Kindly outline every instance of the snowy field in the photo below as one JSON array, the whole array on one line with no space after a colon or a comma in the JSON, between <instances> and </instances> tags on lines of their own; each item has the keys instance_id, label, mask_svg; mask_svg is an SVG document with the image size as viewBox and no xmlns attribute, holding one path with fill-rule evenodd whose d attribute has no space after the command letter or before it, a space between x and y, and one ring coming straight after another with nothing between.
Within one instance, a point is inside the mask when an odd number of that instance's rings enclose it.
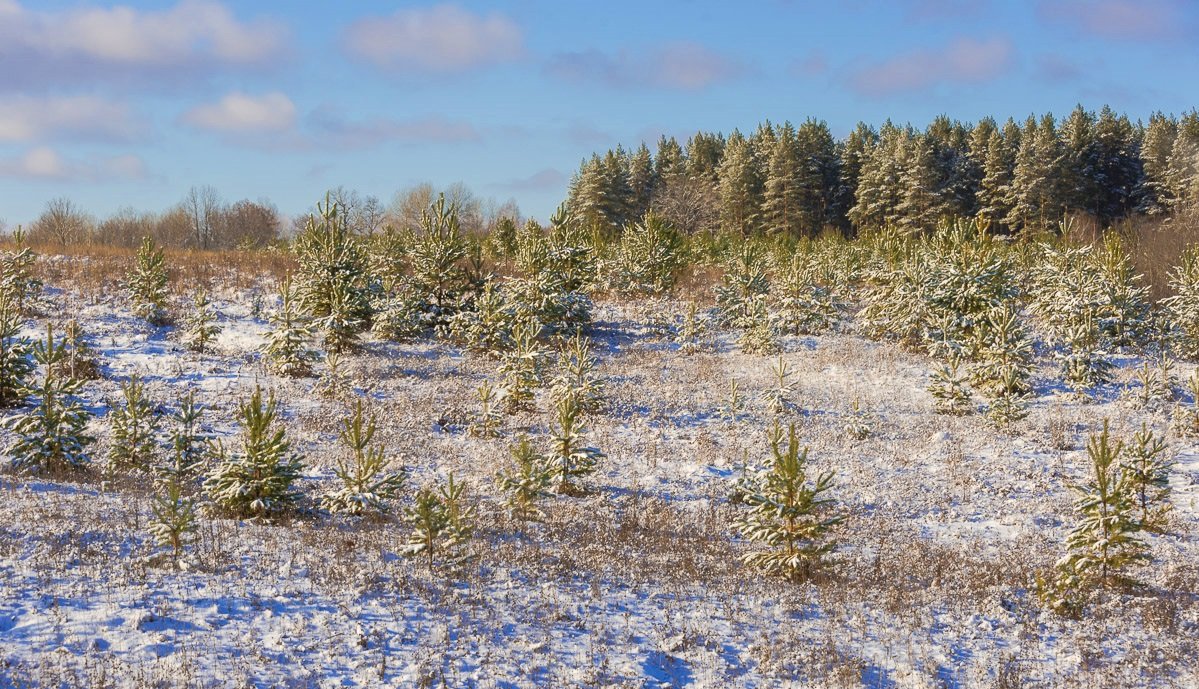
<instances>
[{"instance_id":1,"label":"snowy field","mask_svg":"<svg viewBox=\"0 0 1199 689\"><path fill-rule=\"evenodd\" d=\"M277 392L292 442L306 458L307 513L271 525L202 516L198 536L178 568L146 532L152 498L149 481L55 480L4 473L0 484L0 687L821 687L1199 687L1199 444L1169 436L1175 457L1170 535L1148 535L1153 561L1133 573L1148 585L1142 593L1117 595L1078 621L1045 612L1033 592L1034 577L1063 555L1073 496L1068 487L1088 471L1084 442L1106 417L1121 435L1147 424L1165 432L1170 408L1144 409L1124 390L1137 388L1131 355L1090 403L1071 397L1052 361L1040 356L1029 417L1000 433L979 416L937 416L929 393L930 359L855 335L852 320L835 335L784 338L785 359L795 370L794 420L815 467L835 471L834 495L848 510L829 569L803 585L762 577L738 562L747 547L730 529L739 508L728 500L742 464L765 461L771 415L763 403L774 359L739 353L732 336L720 335L715 350L688 356L651 335L645 320L663 304L598 302L594 340L611 404L589 423L588 440L607 454L584 497L553 497L545 524L516 523L505 511L493 477L508 465L512 437L523 428L544 436L550 416L543 396L537 413L507 417L500 440L469 438L460 421L474 410L477 386L496 377L495 362L431 340L398 344L373 341L342 360L356 390L379 411L384 445L411 473L410 490L452 470L480 509L475 562L455 574L400 555L408 529L393 518L354 519L321 515L310 499L332 485L337 428L347 404L314 393L315 380L271 377L258 359L275 287L265 279L257 286L212 290L222 329L214 354L185 351L171 329L153 329L131 317L119 288L85 293L51 282L44 313L77 317L101 354L105 378L86 384L98 464L108 443L107 410L120 398L120 382L139 372L153 400L171 409L189 387L206 407L205 429L218 436L234 433L234 405L258 383ZM746 395L745 413L730 422L719 413L734 379ZM867 413L871 434L856 440L844 431L855 399ZM44 318L29 321L29 335L44 333ZM1183 380L1194 369L1180 364L1174 372Z\"/></svg>"}]
</instances>

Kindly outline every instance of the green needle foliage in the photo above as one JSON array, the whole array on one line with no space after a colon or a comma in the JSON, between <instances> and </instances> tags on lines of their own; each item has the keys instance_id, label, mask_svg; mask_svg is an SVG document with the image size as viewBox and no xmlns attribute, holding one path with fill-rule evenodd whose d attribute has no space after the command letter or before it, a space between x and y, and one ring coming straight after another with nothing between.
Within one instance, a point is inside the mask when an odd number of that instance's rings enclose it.
<instances>
[{"instance_id":1,"label":"green needle foliage","mask_svg":"<svg viewBox=\"0 0 1199 689\"><path fill-rule=\"evenodd\" d=\"M405 486L406 476L404 471L388 471L389 461L385 457L384 448L376 443L377 418L374 413L367 415L363 401L359 398L355 403L351 416L343 420L339 438L347 453L339 456L334 471L342 484L341 488L322 497L320 502L323 507L331 512L358 515L370 511L382 513L388 511L391 502L397 498Z\"/></svg>"},{"instance_id":2,"label":"green needle foliage","mask_svg":"<svg viewBox=\"0 0 1199 689\"><path fill-rule=\"evenodd\" d=\"M206 291L202 289L196 292L193 299L194 309L186 318L185 325L184 341L189 348L198 353L205 353L214 339L222 330L221 326L217 325L217 316L211 307L211 302Z\"/></svg>"},{"instance_id":3,"label":"green needle foliage","mask_svg":"<svg viewBox=\"0 0 1199 689\"><path fill-rule=\"evenodd\" d=\"M833 486L833 472L821 473L810 485L807 479L808 448L800 450L795 425L791 423L785 448L781 426L776 422L770 433L770 446L773 458L766 469L743 478L738 488L742 503L750 507L750 513L734 522L736 531L749 541L767 546L768 550L756 550L743 556L744 563L769 574L782 576L792 580L801 580L809 576L825 555L836 546L829 532L845 518L837 511L835 501L826 494Z\"/></svg>"},{"instance_id":4,"label":"green needle foliage","mask_svg":"<svg viewBox=\"0 0 1199 689\"><path fill-rule=\"evenodd\" d=\"M145 395L145 387L140 377L135 374L121 386L124 404L111 411L112 444L109 454L109 469L115 471L148 471L156 465L160 450L158 439L160 421L155 406Z\"/></svg>"},{"instance_id":5,"label":"green needle foliage","mask_svg":"<svg viewBox=\"0 0 1199 689\"><path fill-rule=\"evenodd\" d=\"M500 474L497 481L498 487L507 494L507 504L513 515L518 519L529 521L542 521L546 517L539 505L541 500L551 495L550 489L556 474L556 469L546 456L535 449L527 436L521 436L510 452L515 466L513 470Z\"/></svg>"},{"instance_id":6,"label":"green needle foliage","mask_svg":"<svg viewBox=\"0 0 1199 689\"><path fill-rule=\"evenodd\" d=\"M44 371L41 383L29 390L36 401L34 408L25 413L7 420L6 425L18 436L8 450L13 467L17 470L35 472L46 471L53 472L83 468L91 462L87 449L95 440L84 431L91 416L78 399L83 386L82 381L68 378L56 372L66 353L63 345L55 341L52 326L48 325L46 339L34 345L33 358Z\"/></svg>"},{"instance_id":7,"label":"green needle foliage","mask_svg":"<svg viewBox=\"0 0 1199 689\"><path fill-rule=\"evenodd\" d=\"M272 328L263 350L270 369L280 375L292 377L302 377L311 375L314 354L308 345L312 335L307 319L301 314L291 279L287 277L281 282L279 287L280 307L269 317Z\"/></svg>"},{"instance_id":8,"label":"green needle foliage","mask_svg":"<svg viewBox=\"0 0 1199 689\"><path fill-rule=\"evenodd\" d=\"M29 393L30 379L35 369L35 364L32 358L33 347L27 338L20 335L22 323L18 310L11 299L0 296L0 408L11 408L23 404Z\"/></svg>"},{"instance_id":9,"label":"green needle foliage","mask_svg":"<svg viewBox=\"0 0 1199 689\"><path fill-rule=\"evenodd\" d=\"M217 464L214 472L204 483L205 490L218 506L236 515L248 517L266 517L288 510L296 504L301 495L294 484L299 480L303 466L301 457L292 451L284 429L277 424L277 404L273 394L264 400L262 389L257 386L250 398L239 404L237 419L240 427L239 450L228 451L223 443L218 442L215 449Z\"/></svg>"},{"instance_id":10,"label":"green needle foliage","mask_svg":"<svg viewBox=\"0 0 1199 689\"><path fill-rule=\"evenodd\" d=\"M151 238L145 237L136 255L134 269L127 275L127 286L131 299L135 315L155 326L161 326L169 323L167 310L168 302L168 294L167 290L168 278L164 253Z\"/></svg>"},{"instance_id":11,"label":"green needle foliage","mask_svg":"<svg viewBox=\"0 0 1199 689\"><path fill-rule=\"evenodd\" d=\"M556 424L553 430L549 459L557 479L557 492L564 494L575 494L580 492L580 488L572 481L575 479L589 475L595 471L596 465L606 456L598 449L584 444L585 429L582 420L582 413L576 401L568 396L558 400L556 410Z\"/></svg>"},{"instance_id":12,"label":"green needle foliage","mask_svg":"<svg viewBox=\"0 0 1199 689\"><path fill-rule=\"evenodd\" d=\"M470 559L466 547L473 535L475 510L463 497L463 485L455 481L451 472L444 486L425 487L418 491L413 505L405 510L404 520L412 530L402 552L410 556L424 556L431 572L439 555L446 563L452 566L463 564Z\"/></svg>"}]
</instances>

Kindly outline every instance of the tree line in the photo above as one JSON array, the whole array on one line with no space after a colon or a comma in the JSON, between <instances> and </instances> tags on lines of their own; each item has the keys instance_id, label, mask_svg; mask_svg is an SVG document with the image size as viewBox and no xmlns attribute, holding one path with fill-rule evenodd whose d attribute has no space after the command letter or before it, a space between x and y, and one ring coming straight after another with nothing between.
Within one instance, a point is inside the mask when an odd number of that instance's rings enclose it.
<instances>
[{"instance_id":1,"label":"tree line","mask_svg":"<svg viewBox=\"0 0 1199 689\"><path fill-rule=\"evenodd\" d=\"M160 246L181 249L215 250L260 248L301 232L314 208L288 219L268 200L225 202L213 186L197 186L190 189L181 201L162 212L145 211L126 207L99 221L66 197L56 197L47 202L43 212L28 226L22 228L25 238L35 244L49 246L89 244L137 248L147 236ZM422 213L439 194L444 194L458 209L464 231L473 234L485 234L502 218L520 221L520 209L513 200L500 203L493 199L480 197L460 182L440 190L427 182L397 191L390 203L342 186L329 190L328 197L342 209L349 229L355 235L370 236L390 228L405 229L419 226Z\"/></svg>"},{"instance_id":2,"label":"tree line","mask_svg":"<svg viewBox=\"0 0 1199 689\"><path fill-rule=\"evenodd\" d=\"M1079 105L1062 121L1049 114L1001 123L989 116L972 125L940 115L923 129L886 122L878 129L861 122L844 138L836 139L825 122L811 119L799 124L762 122L752 134L696 132L683 146L673 137L661 137L653 154L644 143L631 152L620 146L584 160L571 182L567 204L589 227L617 229L653 210L683 232L714 231L814 236L828 229L850 234L865 228L890 226L902 229L930 229L946 218L982 216L994 231L1015 233L1056 228L1066 215L1086 215L1105 227L1132 215L1164 216L1194 204L1199 197L1199 111L1177 117L1154 113L1146 124L1104 107L1097 113Z\"/></svg>"}]
</instances>

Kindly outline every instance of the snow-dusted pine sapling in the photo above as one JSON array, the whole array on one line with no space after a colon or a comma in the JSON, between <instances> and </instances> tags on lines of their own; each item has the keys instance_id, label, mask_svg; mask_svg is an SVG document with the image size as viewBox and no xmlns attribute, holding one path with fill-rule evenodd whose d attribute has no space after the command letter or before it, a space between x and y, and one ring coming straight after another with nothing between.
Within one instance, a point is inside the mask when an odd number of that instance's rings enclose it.
<instances>
[{"instance_id":1,"label":"snow-dusted pine sapling","mask_svg":"<svg viewBox=\"0 0 1199 689\"><path fill-rule=\"evenodd\" d=\"M450 319L447 329L450 339L473 351L492 358L498 358L512 346L512 315L508 309L504 294L493 280L487 280L474 301L474 308L460 310Z\"/></svg>"},{"instance_id":2,"label":"snow-dusted pine sapling","mask_svg":"<svg viewBox=\"0 0 1199 689\"><path fill-rule=\"evenodd\" d=\"M277 424L277 404L273 394L264 399L262 388L256 387L250 398L240 403L236 417L240 430L237 449L229 450L219 440L215 447L216 467L204 484L205 490L218 506L234 514L250 517L269 516L292 508L301 496L294 484L299 480L303 466L301 457L293 452L284 429Z\"/></svg>"},{"instance_id":3,"label":"snow-dusted pine sapling","mask_svg":"<svg viewBox=\"0 0 1199 689\"><path fill-rule=\"evenodd\" d=\"M430 323L435 326L444 324L457 307L459 298L465 288L465 273L461 265L468 256L468 243L461 230L458 206L447 202L443 194L426 209L422 210L420 231L411 233L407 238L411 271L410 282L413 289L426 306Z\"/></svg>"},{"instance_id":4,"label":"snow-dusted pine sapling","mask_svg":"<svg viewBox=\"0 0 1199 689\"><path fill-rule=\"evenodd\" d=\"M764 300L770 288L765 269L765 263L761 250L754 244L744 243L733 261L726 266L722 284L715 288L719 322L723 327L744 328L743 323L753 316L758 303Z\"/></svg>"},{"instance_id":5,"label":"snow-dusted pine sapling","mask_svg":"<svg viewBox=\"0 0 1199 689\"><path fill-rule=\"evenodd\" d=\"M325 356L325 366L314 388L317 393L329 399L341 399L348 398L352 393L353 383L345 370L340 354L334 350L327 350Z\"/></svg>"},{"instance_id":6,"label":"snow-dusted pine sapling","mask_svg":"<svg viewBox=\"0 0 1199 689\"><path fill-rule=\"evenodd\" d=\"M25 233L19 226L11 235L17 246L17 250L0 252L0 299L10 300L18 314L28 314L35 309L43 288L43 282L35 276L33 270L37 257L31 249L24 245Z\"/></svg>"},{"instance_id":7,"label":"snow-dusted pine sapling","mask_svg":"<svg viewBox=\"0 0 1199 689\"><path fill-rule=\"evenodd\" d=\"M700 316L698 307L695 302L689 302L681 323L677 330L674 339L680 353L686 355L695 354L705 349L708 333L708 323L706 319Z\"/></svg>"},{"instance_id":8,"label":"snow-dusted pine sapling","mask_svg":"<svg viewBox=\"0 0 1199 689\"><path fill-rule=\"evenodd\" d=\"M660 216L651 212L646 214L641 221L627 226L621 236L609 279L612 287L619 292L626 293L655 295L664 293L674 286L678 272L685 262L684 247L681 238L670 223Z\"/></svg>"},{"instance_id":9,"label":"snow-dusted pine sapling","mask_svg":"<svg viewBox=\"0 0 1199 689\"><path fill-rule=\"evenodd\" d=\"M552 432L551 448L548 459L554 470L558 492L564 494L575 494L581 492L572 480L592 474L597 465L605 456L598 448L587 446L584 439L585 428L582 421L582 414L576 402L569 396L557 401L555 425Z\"/></svg>"},{"instance_id":10,"label":"snow-dusted pine sapling","mask_svg":"<svg viewBox=\"0 0 1199 689\"><path fill-rule=\"evenodd\" d=\"M565 397L573 398L579 410L584 414L594 414L602 410L604 403L604 382L595 371L599 361L592 354L588 343L580 333L574 337L561 351L559 357L559 371L553 382L551 393L556 400Z\"/></svg>"},{"instance_id":11,"label":"snow-dusted pine sapling","mask_svg":"<svg viewBox=\"0 0 1199 689\"><path fill-rule=\"evenodd\" d=\"M1179 265L1175 267L1170 277L1170 284L1175 294L1164 301L1174 327L1178 332L1177 346L1180 354L1188 359L1199 359L1199 247L1192 246L1183 255Z\"/></svg>"},{"instance_id":12,"label":"snow-dusted pine sapling","mask_svg":"<svg viewBox=\"0 0 1199 689\"><path fill-rule=\"evenodd\" d=\"M405 471L388 471L389 461L385 458L384 449L373 440L377 429L377 416L373 413L367 415L363 402L360 398L356 400L351 417L343 419L339 439L347 454L337 456L337 464L334 470L342 485L339 489L323 496L320 501L324 508L335 513L360 514L367 511L387 512L391 501L395 500L404 488L406 477Z\"/></svg>"},{"instance_id":13,"label":"snow-dusted pine sapling","mask_svg":"<svg viewBox=\"0 0 1199 689\"><path fill-rule=\"evenodd\" d=\"M1164 438L1156 434L1143 423L1140 431L1134 434L1126 449L1121 461L1122 469L1132 484L1141 524L1148 531L1162 531L1165 526L1165 517L1169 509L1168 497L1170 492L1169 477L1175 462L1170 456Z\"/></svg>"},{"instance_id":14,"label":"snow-dusted pine sapling","mask_svg":"<svg viewBox=\"0 0 1199 689\"><path fill-rule=\"evenodd\" d=\"M769 548L744 554L742 561L769 574L780 575L793 580L801 580L809 576L825 555L836 546L829 532L845 518L837 511L835 501L826 494L833 486L833 473L829 471L819 474L813 484L807 481L808 447L800 451L795 424L790 425L784 449L783 432L777 421L769 434L772 460L764 470L749 475L742 480L738 488L742 503L750 507L750 513L734 522L734 530L749 541L765 545Z\"/></svg>"},{"instance_id":15,"label":"snow-dusted pine sapling","mask_svg":"<svg viewBox=\"0 0 1199 689\"><path fill-rule=\"evenodd\" d=\"M745 407L745 400L738 383L736 380L731 380L729 387L729 393L725 402L720 411L722 417L730 421L734 421L739 418Z\"/></svg>"},{"instance_id":16,"label":"snow-dusted pine sapling","mask_svg":"<svg viewBox=\"0 0 1199 689\"><path fill-rule=\"evenodd\" d=\"M861 407L860 400L855 398L851 404L844 428L845 434L849 437L856 440L861 440L870 436L873 431L872 415Z\"/></svg>"},{"instance_id":17,"label":"snow-dusted pine sapling","mask_svg":"<svg viewBox=\"0 0 1199 689\"><path fill-rule=\"evenodd\" d=\"M346 223L345 210L341 205L327 198L324 204L318 204L318 214L308 218L305 228L295 240L294 248L299 265L296 284L296 294L300 307L322 333L327 346L340 351L353 345L360 330L365 327L370 316L369 289L371 279L368 254Z\"/></svg>"},{"instance_id":18,"label":"snow-dusted pine sapling","mask_svg":"<svg viewBox=\"0 0 1199 689\"><path fill-rule=\"evenodd\" d=\"M1073 487L1078 495L1074 505L1080 520L1067 537L1068 554L1056 563L1056 579L1051 582L1040 580L1041 598L1050 608L1061 614L1078 615L1090 592L1097 588L1105 590L1114 586L1128 586L1137 583L1125 573L1131 567L1149 559L1146 543L1137 535L1143 528L1137 516L1137 497L1134 483L1122 468L1123 442L1111 440L1106 418L1102 432L1089 438L1087 449L1093 474L1086 484Z\"/></svg>"},{"instance_id":19,"label":"snow-dusted pine sapling","mask_svg":"<svg viewBox=\"0 0 1199 689\"><path fill-rule=\"evenodd\" d=\"M413 505L404 511L404 521L413 529L402 552L410 556L424 555L431 572L438 556L442 556L447 564L454 565L460 564L469 559L469 554L463 551L473 535L475 510L463 497L463 485L455 481L451 472L444 487L424 487L418 491Z\"/></svg>"},{"instance_id":20,"label":"snow-dusted pine sapling","mask_svg":"<svg viewBox=\"0 0 1199 689\"><path fill-rule=\"evenodd\" d=\"M194 390L190 390L180 399L178 411L170 416L173 423L169 438L170 463L165 468L165 474L177 476L183 484L188 484L200 476L208 455L208 447L201 433L200 423L203 407L196 403Z\"/></svg>"},{"instance_id":21,"label":"snow-dusted pine sapling","mask_svg":"<svg viewBox=\"0 0 1199 689\"><path fill-rule=\"evenodd\" d=\"M136 255L134 269L127 275L127 285L135 315L155 326L165 325L169 322L167 310L168 300L167 284L168 278L164 253L150 237L145 237Z\"/></svg>"},{"instance_id":22,"label":"snow-dusted pine sapling","mask_svg":"<svg viewBox=\"0 0 1199 689\"><path fill-rule=\"evenodd\" d=\"M41 383L29 390L36 401L36 406L27 412L7 420L6 425L18 436L8 451L14 469L28 471L57 471L82 468L92 461L86 450L95 440L86 433L86 426L92 415L82 406L78 396L82 389L82 382L57 373L58 366L65 354L62 344L55 341L52 326L47 325L46 341L35 344L33 352L34 359L44 372Z\"/></svg>"},{"instance_id":23,"label":"snow-dusted pine sapling","mask_svg":"<svg viewBox=\"0 0 1199 689\"><path fill-rule=\"evenodd\" d=\"M17 406L24 402L29 393L30 379L35 369L35 365L32 356L33 347L27 338L20 335L22 323L17 308L10 299L0 297L0 408L9 408Z\"/></svg>"},{"instance_id":24,"label":"snow-dusted pine sapling","mask_svg":"<svg viewBox=\"0 0 1199 689\"><path fill-rule=\"evenodd\" d=\"M124 403L111 411L112 442L108 458L109 471L148 471L155 467L161 454L158 439L160 420L155 404L146 397L144 384L139 376L135 374L121 386Z\"/></svg>"},{"instance_id":25,"label":"snow-dusted pine sapling","mask_svg":"<svg viewBox=\"0 0 1199 689\"><path fill-rule=\"evenodd\" d=\"M556 475L555 468L545 455L535 449L527 436L522 435L515 446L511 449L511 455L515 466L513 470L498 475L497 486L507 494L506 502L515 517L522 520L541 521L546 517L539 506L541 500L550 496L550 488Z\"/></svg>"},{"instance_id":26,"label":"snow-dusted pine sapling","mask_svg":"<svg viewBox=\"0 0 1199 689\"><path fill-rule=\"evenodd\" d=\"M214 339L222 330L221 326L217 325L217 316L211 306L211 302L206 290L200 289L195 294L193 300L194 309L186 316L184 338L185 344L193 351L200 353L206 352Z\"/></svg>"},{"instance_id":27,"label":"snow-dusted pine sapling","mask_svg":"<svg viewBox=\"0 0 1199 689\"><path fill-rule=\"evenodd\" d=\"M795 405L791 399L794 392L794 383L791 379L793 372L791 368L785 361L781 355L772 368L772 372L775 384L765 392L764 399L771 414L779 415L785 413Z\"/></svg>"},{"instance_id":28,"label":"snow-dusted pine sapling","mask_svg":"<svg viewBox=\"0 0 1199 689\"><path fill-rule=\"evenodd\" d=\"M976 387L991 397L1022 395L1030 390L1031 367L1033 354L1032 342L1014 304L1009 302L987 313L978 330L975 345L977 362L972 368L972 377Z\"/></svg>"},{"instance_id":29,"label":"snow-dusted pine sapling","mask_svg":"<svg viewBox=\"0 0 1199 689\"><path fill-rule=\"evenodd\" d=\"M471 436L483 438L494 438L500 436L500 428L503 422L503 416L499 407L499 400L494 388L489 382L485 381L477 390L476 395L479 402L479 411L468 428L468 432Z\"/></svg>"},{"instance_id":30,"label":"snow-dusted pine sapling","mask_svg":"<svg viewBox=\"0 0 1199 689\"><path fill-rule=\"evenodd\" d=\"M178 474L170 473L162 478L152 505L153 516L148 527L149 532L162 547L171 547L173 559L177 560L197 529L195 500L185 491L185 479Z\"/></svg>"},{"instance_id":31,"label":"snow-dusted pine sapling","mask_svg":"<svg viewBox=\"0 0 1199 689\"><path fill-rule=\"evenodd\" d=\"M1017 391L1022 384L1016 371L1012 369L1007 369L1001 373L1001 377L996 384L999 391L998 395L992 398L986 412L986 419L996 427L1001 429L1006 428L1015 422L1025 418L1028 414L1027 407L1022 394Z\"/></svg>"},{"instance_id":32,"label":"snow-dusted pine sapling","mask_svg":"<svg viewBox=\"0 0 1199 689\"><path fill-rule=\"evenodd\" d=\"M1199 371L1195 371L1187 381L1187 389L1191 398L1190 405L1180 403L1175 406L1171 418L1171 426L1174 433L1180 437L1192 437L1199 436Z\"/></svg>"},{"instance_id":33,"label":"snow-dusted pine sapling","mask_svg":"<svg viewBox=\"0 0 1199 689\"><path fill-rule=\"evenodd\" d=\"M813 334L829 330L837 322L838 312L830 291L818 283L807 257L796 252L779 270L781 278L778 282L779 293L774 320L776 329L785 334Z\"/></svg>"},{"instance_id":34,"label":"snow-dusted pine sapling","mask_svg":"<svg viewBox=\"0 0 1199 689\"><path fill-rule=\"evenodd\" d=\"M518 322L513 330L514 346L512 350L504 353L498 370L504 379L500 389L501 399L508 413L533 410L534 390L541 385L541 370L544 353L537 339L540 329L538 325L530 320L525 319Z\"/></svg>"},{"instance_id":35,"label":"snow-dusted pine sapling","mask_svg":"<svg viewBox=\"0 0 1199 689\"><path fill-rule=\"evenodd\" d=\"M310 376L314 354L308 345L312 334L306 318L300 313L295 290L289 277L281 281L279 289L280 307L269 317L272 328L263 351L272 370L281 375L295 377Z\"/></svg>"},{"instance_id":36,"label":"snow-dusted pine sapling","mask_svg":"<svg viewBox=\"0 0 1199 689\"><path fill-rule=\"evenodd\" d=\"M92 380L100 377L99 365L96 353L88 341L82 329L76 320L69 320L64 329L64 344L66 348L66 354L60 366L62 375L79 380Z\"/></svg>"},{"instance_id":37,"label":"snow-dusted pine sapling","mask_svg":"<svg viewBox=\"0 0 1199 689\"><path fill-rule=\"evenodd\" d=\"M1173 375L1173 365L1167 354L1163 352L1157 363L1146 360L1137 369L1136 376L1140 386L1137 398L1142 406L1149 407L1159 403L1171 401L1174 397L1174 386L1176 381Z\"/></svg>"},{"instance_id":38,"label":"snow-dusted pine sapling","mask_svg":"<svg viewBox=\"0 0 1199 689\"><path fill-rule=\"evenodd\" d=\"M742 330L737 342L743 352L750 354L768 355L781 352L781 348L773 322L765 299L758 299L750 307L750 312L737 323Z\"/></svg>"},{"instance_id":39,"label":"snow-dusted pine sapling","mask_svg":"<svg viewBox=\"0 0 1199 689\"><path fill-rule=\"evenodd\" d=\"M1090 388L1110 381L1113 365L1102 348L1100 331L1091 314L1087 314L1069 330L1067 337L1070 350L1063 363L1063 377L1067 384L1077 393L1081 394Z\"/></svg>"},{"instance_id":40,"label":"snow-dusted pine sapling","mask_svg":"<svg viewBox=\"0 0 1199 689\"><path fill-rule=\"evenodd\" d=\"M937 413L958 416L968 414L972 411L971 396L968 386L968 375L962 370L959 357L952 357L949 362L941 364L933 370L932 377L928 390L936 400L935 407Z\"/></svg>"}]
</instances>

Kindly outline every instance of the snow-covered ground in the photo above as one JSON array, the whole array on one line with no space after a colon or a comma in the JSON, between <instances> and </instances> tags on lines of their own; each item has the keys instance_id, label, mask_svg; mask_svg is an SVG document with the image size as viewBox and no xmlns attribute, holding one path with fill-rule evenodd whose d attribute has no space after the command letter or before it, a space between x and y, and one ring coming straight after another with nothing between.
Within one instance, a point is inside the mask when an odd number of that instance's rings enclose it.
<instances>
[{"instance_id":1,"label":"snow-covered ground","mask_svg":"<svg viewBox=\"0 0 1199 689\"><path fill-rule=\"evenodd\" d=\"M1116 433L1130 433L1144 422L1165 431L1169 409L1147 410L1119 394L1135 383L1135 358L1121 358L1117 380L1085 403L1067 395L1051 362L1041 362L1030 416L1006 432L994 431L981 416L939 417L927 392L929 360L852 334L786 338L784 358L796 372L795 421L815 467L836 471L835 496L849 511L832 568L801 586L758 576L737 562L747 546L732 537L730 491L744 461L762 462L771 417L760 397L771 384L772 359L741 354L727 335L712 352L686 356L646 335L637 305L599 304L596 343L611 405L590 423L589 440L608 454L585 497L554 497L546 524L517 524L504 513L494 481L518 429L544 435L549 419L543 397L539 413L507 418L504 439L477 440L444 423L475 410L474 391L485 379L497 380L496 362L432 341L399 344L371 341L343 362L357 389L381 415L380 437L417 486L453 470L481 508L474 563L458 573L436 570L399 555L407 530L394 519L354 520L309 514L271 525L205 517L181 570L147 536L151 489L138 481L58 481L4 474L0 484L0 686L589 687L981 687L1199 687L1199 444L1172 437L1174 516L1170 535L1149 537L1154 561L1134 573L1149 586L1140 594L1115 596L1076 622L1055 617L1038 606L1031 582L1060 556L1071 519L1071 483L1084 477L1086 436L1108 417ZM315 394L313 380L269 376L255 354L267 331L264 313L254 316L255 289L214 289L223 329L213 355L187 353L170 329L154 330L133 320L119 293L83 296L59 285L48 291L46 314L77 316L101 353L106 376L86 387L100 464L107 448L107 407L119 398L119 383L136 371L146 379L149 396L169 408L191 387L206 406L205 427L217 435L232 433L235 403L258 383L275 390L286 413L287 430L308 464L304 489L313 497L332 484L337 423L346 403ZM855 398L872 418L873 434L857 441L842 431ZM733 422L718 414L735 379L747 396L746 413ZM271 286L258 288L270 309Z\"/></svg>"}]
</instances>

